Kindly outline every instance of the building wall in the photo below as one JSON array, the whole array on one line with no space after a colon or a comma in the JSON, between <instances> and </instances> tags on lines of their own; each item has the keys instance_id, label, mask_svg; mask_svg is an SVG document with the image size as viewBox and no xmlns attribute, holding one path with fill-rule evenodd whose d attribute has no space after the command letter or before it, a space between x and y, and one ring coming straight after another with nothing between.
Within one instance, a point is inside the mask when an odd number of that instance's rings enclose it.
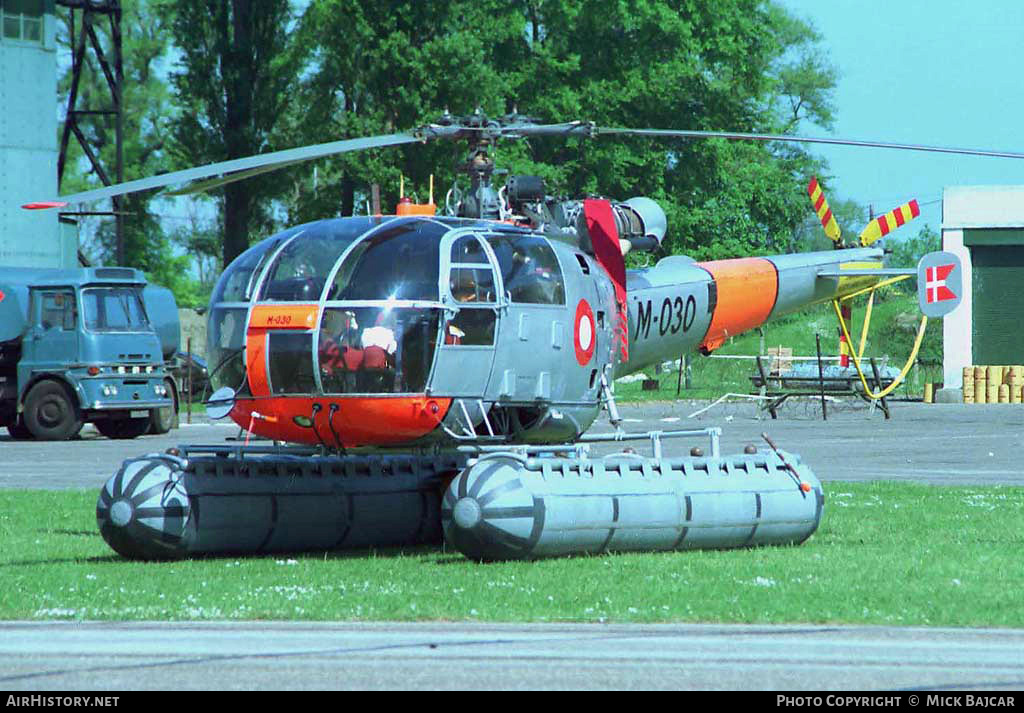
<instances>
[{"instance_id":1,"label":"building wall","mask_svg":"<svg viewBox=\"0 0 1024 713\"><path fill-rule=\"evenodd\" d=\"M961 305L943 319L944 364L944 384L947 389L962 389L962 368L973 363L974 346L972 335L974 331L973 268L970 247L965 242L965 232L976 229L989 230L1016 230L1024 228L1024 186L971 186L967 187L949 187L944 190L943 201L942 248L958 255L962 262L964 295ZM1021 304L1024 313L1024 291L1022 291Z\"/></svg>"},{"instance_id":2,"label":"building wall","mask_svg":"<svg viewBox=\"0 0 1024 713\"><path fill-rule=\"evenodd\" d=\"M56 211L27 211L20 207L23 203L55 198L57 194L57 100L56 23L53 0L43 0L26 4L24 0L20 3L4 3L4 16L0 18L0 266L74 267L77 263L77 241L61 237ZM12 7L33 6L43 10L38 20L32 17L17 30L18 15L7 14Z\"/></svg>"}]
</instances>

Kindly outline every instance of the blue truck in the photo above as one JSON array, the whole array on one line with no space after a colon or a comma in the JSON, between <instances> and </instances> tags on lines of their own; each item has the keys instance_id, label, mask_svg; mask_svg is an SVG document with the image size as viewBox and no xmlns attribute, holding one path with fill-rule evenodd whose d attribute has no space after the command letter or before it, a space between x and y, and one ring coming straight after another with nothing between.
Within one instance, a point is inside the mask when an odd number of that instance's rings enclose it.
<instances>
[{"instance_id":1,"label":"blue truck","mask_svg":"<svg viewBox=\"0 0 1024 713\"><path fill-rule=\"evenodd\" d=\"M149 432L166 433L176 422L178 395L175 382L165 363L177 350L180 341L177 309L170 291L148 284L141 270L121 267L94 267L71 269L0 268L0 422L15 439L65 440L76 436L85 423L92 423L101 434L110 438L134 438Z\"/></svg>"}]
</instances>

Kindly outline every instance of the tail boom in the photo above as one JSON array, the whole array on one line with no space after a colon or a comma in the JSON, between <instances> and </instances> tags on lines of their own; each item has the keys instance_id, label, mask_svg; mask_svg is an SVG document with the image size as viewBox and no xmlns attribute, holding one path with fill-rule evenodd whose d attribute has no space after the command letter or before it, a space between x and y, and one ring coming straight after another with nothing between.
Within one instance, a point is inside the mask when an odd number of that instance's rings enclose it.
<instances>
[{"instance_id":1,"label":"tail boom","mask_svg":"<svg viewBox=\"0 0 1024 713\"><path fill-rule=\"evenodd\" d=\"M736 259L698 263L680 256L667 257L652 268L631 272L627 279L629 312L630 362L617 365L616 377L633 372L691 351L709 353L722 346L729 337L738 335L778 317L869 288L884 279L881 249L859 248L810 253Z\"/></svg>"}]
</instances>

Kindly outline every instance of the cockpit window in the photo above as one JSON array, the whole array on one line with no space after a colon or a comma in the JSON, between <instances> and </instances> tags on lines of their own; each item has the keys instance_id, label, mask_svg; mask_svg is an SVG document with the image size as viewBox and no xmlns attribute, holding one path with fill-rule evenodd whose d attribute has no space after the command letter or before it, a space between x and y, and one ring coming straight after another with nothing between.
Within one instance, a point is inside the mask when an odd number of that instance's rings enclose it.
<instances>
[{"instance_id":1,"label":"cockpit window","mask_svg":"<svg viewBox=\"0 0 1024 713\"><path fill-rule=\"evenodd\" d=\"M245 377L244 353L247 307L231 307L215 306L210 313L207 329L207 353L211 370L210 375L211 387L213 391L224 386L229 386L240 394L248 393L248 384Z\"/></svg>"},{"instance_id":2,"label":"cockpit window","mask_svg":"<svg viewBox=\"0 0 1024 713\"><path fill-rule=\"evenodd\" d=\"M455 240L452 244L451 259L451 263L456 264L476 263L486 265L490 264L482 246L476 236L472 235L466 235Z\"/></svg>"},{"instance_id":3,"label":"cockpit window","mask_svg":"<svg viewBox=\"0 0 1024 713\"><path fill-rule=\"evenodd\" d=\"M304 332L272 332L269 335L268 345L270 382L273 394L309 394L315 390L311 360L312 344L312 334Z\"/></svg>"},{"instance_id":4,"label":"cockpit window","mask_svg":"<svg viewBox=\"0 0 1024 713\"><path fill-rule=\"evenodd\" d=\"M453 299L459 303L496 303L498 297L493 270L489 259L480 238L475 235L463 235L452 242L449 273L449 290Z\"/></svg>"},{"instance_id":5,"label":"cockpit window","mask_svg":"<svg viewBox=\"0 0 1024 713\"><path fill-rule=\"evenodd\" d=\"M228 302L248 302L252 296L251 292L258 277L258 273L266 259L281 242L295 233L299 229L294 229L262 241L237 257L223 272L214 289L211 299L211 303Z\"/></svg>"},{"instance_id":6,"label":"cockpit window","mask_svg":"<svg viewBox=\"0 0 1024 713\"><path fill-rule=\"evenodd\" d=\"M494 284L493 271L489 268L472 268L452 266L450 273L450 287L453 298L459 303L494 303L496 299L496 289Z\"/></svg>"},{"instance_id":7,"label":"cockpit window","mask_svg":"<svg viewBox=\"0 0 1024 713\"><path fill-rule=\"evenodd\" d=\"M274 301L318 301L327 278L337 259L353 241L373 227L373 218L339 221L324 221L305 226L294 239L282 249L269 269L259 299Z\"/></svg>"},{"instance_id":8,"label":"cockpit window","mask_svg":"<svg viewBox=\"0 0 1024 713\"><path fill-rule=\"evenodd\" d=\"M327 308L324 312L319 337L318 361L322 386L325 393L422 393L425 389L437 340L440 310L432 308L355 307L351 308Z\"/></svg>"},{"instance_id":9,"label":"cockpit window","mask_svg":"<svg viewBox=\"0 0 1024 713\"><path fill-rule=\"evenodd\" d=\"M439 258L440 239L448 228L429 221L413 220L380 230L355 247L337 273L329 297L333 300L438 300Z\"/></svg>"},{"instance_id":10,"label":"cockpit window","mask_svg":"<svg viewBox=\"0 0 1024 713\"><path fill-rule=\"evenodd\" d=\"M556 255L544 238L530 235L491 235L488 240L497 257L502 274L505 291L509 293L512 302L535 304L565 304L565 291L563 279Z\"/></svg>"}]
</instances>

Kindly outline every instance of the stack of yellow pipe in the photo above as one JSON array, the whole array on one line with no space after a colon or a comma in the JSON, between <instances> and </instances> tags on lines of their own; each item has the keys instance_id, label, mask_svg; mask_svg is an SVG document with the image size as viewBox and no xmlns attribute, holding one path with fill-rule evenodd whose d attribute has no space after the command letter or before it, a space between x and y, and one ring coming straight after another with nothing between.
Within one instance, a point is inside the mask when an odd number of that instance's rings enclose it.
<instances>
[{"instance_id":1,"label":"stack of yellow pipe","mask_svg":"<svg viewBox=\"0 0 1024 713\"><path fill-rule=\"evenodd\" d=\"M1024 403L1024 366L975 365L963 368L962 378L964 403Z\"/></svg>"},{"instance_id":2,"label":"stack of yellow pipe","mask_svg":"<svg viewBox=\"0 0 1024 713\"><path fill-rule=\"evenodd\" d=\"M1008 368L1008 373L1004 379L1009 389L1009 402L1014 403L1022 403L1024 400L1024 394L1022 394L1022 388L1024 388L1024 367L1020 366L1012 366Z\"/></svg>"}]
</instances>

